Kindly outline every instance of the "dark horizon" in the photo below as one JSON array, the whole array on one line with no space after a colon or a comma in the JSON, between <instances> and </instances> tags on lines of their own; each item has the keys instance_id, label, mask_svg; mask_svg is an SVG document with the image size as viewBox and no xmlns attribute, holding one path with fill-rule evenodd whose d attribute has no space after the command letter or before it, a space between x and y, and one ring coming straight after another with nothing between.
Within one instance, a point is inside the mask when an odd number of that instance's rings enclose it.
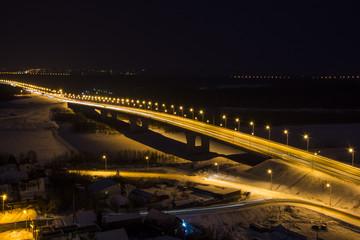
<instances>
[{"instance_id":1,"label":"dark horizon","mask_svg":"<svg viewBox=\"0 0 360 240\"><path fill-rule=\"evenodd\" d=\"M216 1L202 1L177 3L162 1L133 1L129 2L101 1L76 1L75 3L67 1L38 2L3 3L5 11L0 17L3 36L0 41L1 53L0 68L13 69L37 67L48 68L83 68L146 69L147 73L157 75L219 75L244 74L357 74L359 70L359 36L356 32L357 26L357 18L356 7L349 4L313 3L309 4L277 3L262 1L242 3L235 1L223 3Z\"/></svg>"}]
</instances>

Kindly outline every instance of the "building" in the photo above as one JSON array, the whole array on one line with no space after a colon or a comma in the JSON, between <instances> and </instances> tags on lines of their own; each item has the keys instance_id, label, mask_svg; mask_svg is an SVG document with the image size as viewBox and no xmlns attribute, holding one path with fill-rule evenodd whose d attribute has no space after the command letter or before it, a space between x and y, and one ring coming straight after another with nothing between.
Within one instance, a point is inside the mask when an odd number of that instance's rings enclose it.
<instances>
[{"instance_id":1,"label":"building","mask_svg":"<svg viewBox=\"0 0 360 240\"><path fill-rule=\"evenodd\" d=\"M138 213L125 213L123 214L112 215L104 216L102 219L102 225L104 229L109 229L126 228L127 230L140 227L142 224L142 216Z\"/></svg>"},{"instance_id":2,"label":"building","mask_svg":"<svg viewBox=\"0 0 360 240\"><path fill-rule=\"evenodd\" d=\"M142 205L152 204L156 203L161 202L161 199L157 196L153 194L143 190L136 188L130 193L129 198L130 200L139 205L144 206Z\"/></svg>"},{"instance_id":3,"label":"building","mask_svg":"<svg viewBox=\"0 0 360 240\"><path fill-rule=\"evenodd\" d=\"M88 192L92 197L99 198L108 198L109 195L116 194L120 194L121 192L120 183L114 181L110 179L102 179L100 180L95 182L89 185L88 186Z\"/></svg>"},{"instance_id":4,"label":"building","mask_svg":"<svg viewBox=\"0 0 360 240\"><path fill-rule=\"evenodd\" d=\"M127 240L129 239L126 230L123 228L119 228L121 229L109 230L111 231L97 232L95 235L95 239L98 240Z\"/></svg>"},{"instance_id":5,"label":"building","mask_svg":"<svg viewBox=\"0 0 360 240\"><path fill-rule=\"evenodd\" d=\"M26 200L33 199L36 197L40 197L45 198L46 196L46 187L49 183L47 177L45 178L41 178L29 180L23 180L19 182L19 193L22 200Z\"/></svg>"}]
</instances>

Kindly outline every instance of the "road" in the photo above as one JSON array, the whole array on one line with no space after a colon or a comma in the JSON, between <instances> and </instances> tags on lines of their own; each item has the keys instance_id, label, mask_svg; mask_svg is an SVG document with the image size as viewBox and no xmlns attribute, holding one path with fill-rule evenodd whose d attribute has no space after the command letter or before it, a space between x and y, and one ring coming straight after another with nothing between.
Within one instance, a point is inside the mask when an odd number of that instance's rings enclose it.
<instances>
[{"instance_id":1,"label":"road","mask_svg":"<svg viewBox=\"0 0 360 240\"><path fill-rule=\"evenodd\" d=\"M245 208L254 207L263 205L282 204L302 207L321 212L327 215L360 227L360 216L344 211L343 209L332 207L302 198L283 193L278 192L252 186L241 183L222 180L214 177L191 176L182 174L170 173L133 172L127 171L121 171L120 175L124 177L151 178L173 179L183 181L195 182L202 184L208 184L221 187L226 187L251 192L251 194L257 194L258 198L266 196L265 200L264 198L239 203L202 207L163 211L170 214L179 215L183 215L206 214L237 210ZM69 170L69 172L93 176L107 177L114 176L118 173L115 171ZM144 215L148 212L145 211L140 213Z\"/></svg>"},{"instance_id":2,"label":"road","mask_svg":"<svg viewBox=\"0 0 360 240\"><path fill-rule=\"evenodd\" d=\"M113 100L105 99L100 102L88 101L92 98L83 98L69 94L65 95L49 89L18 82L6 80L0 80L0 83L21 87L31 92L62 101L83 105L91 106L95 108L112 110L135 115L146 118L165 123L181 128L185 130L195 132L223 142L264 154L287 161L300 166L311 167L317 170L337 177L341 179L360 184L360 169L347 164L342 163L335 160L318 155L307 151L265 139L241 132L210 124L200 121L162 112L143 109L136 107L129 107L122 105Z\"/></svg>"}]
</instances>

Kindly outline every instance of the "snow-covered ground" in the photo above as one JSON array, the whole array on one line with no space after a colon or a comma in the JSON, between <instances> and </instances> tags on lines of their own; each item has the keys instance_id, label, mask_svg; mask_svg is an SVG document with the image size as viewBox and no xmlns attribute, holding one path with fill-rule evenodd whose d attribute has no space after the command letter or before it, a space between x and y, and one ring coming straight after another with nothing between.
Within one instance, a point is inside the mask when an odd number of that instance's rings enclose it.
<instances>
[{"instance_id":1,"label":"snow-covered ground","mask_svg":"<svg viewBox=\"0 0 360 240\"><path fill-rule=\"evenodd\" d=\"M214 236L218 236L218 240L227 235L227 239L247 240L252 239L265 240L272 239L299 239L297 238L292 238L283 232L278 230L274 230L269 233L261 233L251 229L249 225L253 223L259 224L267 228L274 227L281 225L287 229L307 237L307 239L316 239L317 236L322 239L333 240L331 239L352 240L360 238L360 228L345 224L341 221L323 214L323 213L300 207L292 207L278 203L277 205L263 206L232 211L213 214L190 215L182 216L187 222L209 227ZM312 225L327 223L327 231L316 231L312 229Z\"/></svg>"},{"instance_id":2,"label":"snow-covered ground","mask_svg":"<svg viewBox=\"0 0 360 240\"><path fill-rule=\"evenodd\" d=\"M24 230L26 229L18 229L16 230L12 230L0 233L0 239L5 240L30 240L34 239L33 234L29 231Z\"/></svg>"},{"instance_id":3,"label":"snow-covered ground","mask_svg":"<svg viewBox=\"0 0 360 240\"><path fill-rule=\"evenodd\" d=\"M24 97L20 99L7 102L0 102L0 151L12 154L18 157L20 153L25 153L31 150L35 151L38 155L38 160L42 160L50 158L55 154L59 154L73 149L58 138L57 133L57 129L58 127L55 122L51 121L49 117L49 112L52 107L60 106L64 106L64 103L50 99L46 99L32 94L31 97Z\"/></svg>"},{"instance_id":4,"label":"snow-covered ground","mask_svg":"<svg viewBox=\"0 0 360 240\"><path fill-rule=\"evenodd\" d=\"M44 162L50 159L55 155L59 155L65 152L77 152L81 151L92 152L99 152L118 151L124 149L131 149L139 151L156 151L156 150L143 144L126 137L121 134L103 134L99 133L93 134L89 134L75 133L70 130L69 124L63 124L59 126L49 118L50 108L57 107L65 107L66 103L32 94L16 100L0 103L0 152L12 154L19 158L20 153L25 153L31 150L36 151L39 162Z\"/></svg>"},{"instance_id":5,"label":"snow-covered ground","mask_svg":"<svg viewBox=\"0 0 360 240\"><path fill-rule=\"evenodd\" d=\"M30 97L12 101L0 103L0 152L14 153L17 157L21 152L25 153L30 150L36 151L40 162L45 161L55 155L68 151L85 151L89 152L116 151L123 149L146 150L160 150L147 145L142 141L135 141L141 139L141 135L126 136L122 134L87 134L73 133L69 130L69 126L65 124L60 127L49 118L49 110L53 107L62 106L66 104L36 95L31 95ZM195 170L209 169L216 172L215 162L219 165L220 175L229 180L239 182L261 188L271 189L270 175L266 171L271 168L273 172L273 182L272 189L277 192L296 195L302 198L316 201L328 205L331 197L331 206L358 214L360 202L359 186L335 178L325 174L300 167L278 160L266 160L252 167L248 165L249 162L238 163L252 156L240 150L220 143L211 142L210 151L215 153L193 164ZM314 221L319 217L315 214L300 209L300 214L297 218L282 209L277 210L270 207L256 208L248 213L224 213L221 217L202 217L208 219L209 224L222 225L224 221L227 225L237 229L240 234L232 237L239 239L253 239L253 234L246 238L240 238L247 235L243 231L245 223L235 223L235 221L253 222L260 222L267 217L266 213L279 211L278 216L285 216L284 222L288 221L294 231L299 228L301 232L306 231L312 237L315 233L309 227L309 222ZM167 133L161 129L151 129L158 134L181 144L186 142L184 133ZM348 228L335 223L333 229L347 233ZM187 219L191 222L200 220L206 224L206 219L192 216ZM318 235L326 239L333 239L329 229L329 235ZM326 183L331 183L331 195L330 189L326 187ZM356 239L359 235L354 238L351 232L348 239ZM293 223L304 219L304 226L302 222ZM251 217L241 217L247 214ZM226 222L231 219L231 224ZM339 129L339 140L341 133ZM308 212L310 217L306 218ZM331 219L327 222L335 221ZM260 239L270 239L256 237Z\"/></svg>"},{"instance_id":6,"label":"snow-covered ground","mask_svg":"<svg viewBox=\"0 0 360 240\"><path fill-rule=\"evenodd\" d=\"M168 154L181 153L180 159L185 156L185 148L179 150L178 145L169 143L169 147L164 145L168 139L184 145L186 141L184 133L167 133L162 129L155 128L151 129L154 133L140 135L126 136L122 134L104 134L100 133L92 134L76 133L72 132L70 124L61 124L59 127L55 122L50 119L49 113L51 108L56 107L66 107L65 103L33 94L16 100L0 103L0 143L1 147L0 151L13 154L17 157L21 154L31 150L36 151L39 162L43 162L49 160L55 155L59 155L65 152L77 152L81 151L92 152L105 152L129 149L140 151L163 151ZM237 155L246 154L245 152L216 142L211 142L210 147L210 151L217 153L208 158L230 155ZM154 143L158 141L158 136L162 136L161 148L157 148L146 144L146 141ZM165 150L167 147L176 149L175 152Z\"/></svg>"}]
</instances>

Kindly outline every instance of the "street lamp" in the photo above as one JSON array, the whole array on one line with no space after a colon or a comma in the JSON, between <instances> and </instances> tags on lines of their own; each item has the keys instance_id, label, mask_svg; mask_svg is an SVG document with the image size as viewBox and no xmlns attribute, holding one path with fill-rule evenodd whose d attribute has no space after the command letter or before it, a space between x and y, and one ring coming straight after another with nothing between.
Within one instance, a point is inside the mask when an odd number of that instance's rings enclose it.
<instances>
[{"instance_id":1,"label":"street lamp","mask_svg":"<svg viewBox=\"0 0 360 240\"><path fill-rule=\"evenodd\" d=\"M225 129L227 124L225 123L227 123L226 119L226 115L223 115L222 117L224 120L224 125Z\"/></svg>"},{"instance_id":2,"label":"street lamp","mask_svg":"<svg viewBox=\"0 0 360 240\"><path fill-rule=\"evenodd\" d=\"M105 171L107 171L107 159L106 155L102 155L102 159L104 159L105 163Z\"/></svg>"},{"instance_id":3,"label":"street lamp","mask_svg":"<svg viewBox=\"0 0 360 240\"><path fill-rule=\"evenodd\" d=\"M240 131L240 120L241 119L237 118L234 120L237 122L238 126L237 130Z\"/></svg>"},{"instance_id":4,"label":"street lamp","mask_svg":"<svg viewBox=\"0 0 360 240\"><path fill-rule=\"evenodd\" d=\"M192 119L194 119L194 112L193 108L190 108L190 112L192 113Z\"/></svg>"},{"instance_id":5,"label":"street lamp","mask_svg":"<svg viewBox=\"0 0 360 240\"><path fill-rule=\"evenodd\" d=\"M203 110L200 110L199 113L201 114L202 118L202 122L204 122L204 114Z\"/></svg>"},{"instance_id":6,"label":"street lamp","mask_svg":"<svg viewBox=\"0 0 360 240\"><path fill-rule=\"evenodd\" d=\"M180 109L182 113L182 117L184 117L183 107L181 106L178 108Z\"/></svg>"},{"instance_id":7,"label":"street lamp","mask_svg":"<svg viewBox=\"0 0 360 240\"><path fill-rule=\"evenodd\" d=\"M350 148L348 149L349 153L353 154L352 155L352 166L354 166L354 154L355 152L353 148Z\"/></svg>"},{"instance_id":8,"label":"street lamp","mask_svg":"<svg viewBox=\"0 0 360 240\"><path fill-rule=\"evenodd\" d=\"M26 214L26 232L27 230L27 211L25 210L24 209L23 213Z\"/></svg>"},{"instance_id":9,"label":"street lamp","mask_svg":"<svg viewBox=\"0 0 360 240\"><path fill-rule=\"evenodd\" d=\"M328 182L326 185L327 188L329 188L329 206L331 206L331 186Z\"/></svg>"},{"instance_id":10,"label":"street lamp","mask_svg":"<svg viewBox=\"0 0 360 240\"><path fill-rule=\"evenodd\" d=\"M171 105L172 111L174 115L174 105Z\"/></svg>"},{"instance_id":11,"label":"street lamp","mask_svg":"<svg viewBox=\"0 0 360 240\"><path fill-rule=\"evenodd\" d=\"M149 156L146 156L145 158L147 162L147 170L149 173Z\"/></svg>"},{"instance_id":12,"label":"street lamp","mask_svg":"<svg viewBox=\"0 0 360 240\"><path fill-rule=\"evenodd\" d=\"M252 127L252 133L250 134L254 135L254 123L255 122L251 121L250 124Z\"/></svg>"},{"instance_id":13,"label":"street lamp","mask_svg":"<svg viewBox=\"0 0 360 240\"><path fill-rule=\"evenodd\" d=\"M4 205L6 198L7 200L7 196L8 195L4 194L2 196L3 201L3 205L2 210L4 213Z\"/></svg>"},{"instance_id":14,"label":"street lamp","mask_svg":"<svg viewBox=\"0 0 360 240\"><path fill-rule=\"evenodd\" d=\"M219 166L217 162L216 161L214 165L217 167L217 173L219 173Z\"/></svg>"},{"instance_id":15,"label":"street lamp","mask_svg":"<svg viewBox=\"0 0 360 240\"><path fill-rule=\"evenodd\" d=\"M289 134L288 130L284 130L284 134L286 134L286 145L288 145L288 134Z\"/></svg>"},{"instance_id":16,"label":"street lamp","mask_svg":"<svg viewBox=\"0 0 360 240\"><path fill-rule=\"evenodd\" d=\"M266 128L268 131L268 139L270 140L271 129L269 125L267 125Z\"/></svg>"},{"instance_id":17,"label":"street lamp","mask_svg":"<svg viewBox=\"0 0 360 240\"><path fill-rule=\"evenodd\" d=\"M304 138L307 142L307 151L309 151L309 141L310 137L306 134L305 133Z\"/></svg>"},{"instance_id":18,"label":"street lamp","mask_svg":"<svg viewBox=\"0 0 360 240\"><path fill-rule=\"evenodd\" d=\"M269 169L268 168L267 173L270 174L271 184L270 190L272 191L272 175L273 173L271 169Z\"/></svg>"}]
</instances>

